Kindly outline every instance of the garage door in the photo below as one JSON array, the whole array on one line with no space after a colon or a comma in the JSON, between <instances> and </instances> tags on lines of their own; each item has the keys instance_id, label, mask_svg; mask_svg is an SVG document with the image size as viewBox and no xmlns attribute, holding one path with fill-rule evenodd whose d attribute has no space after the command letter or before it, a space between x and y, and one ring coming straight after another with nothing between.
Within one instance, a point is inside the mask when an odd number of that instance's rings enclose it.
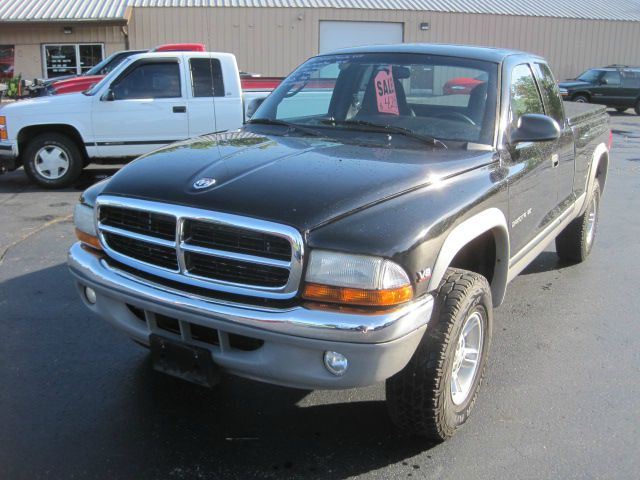
<instances>
[{"instance_id":1,"label":"garage door","mask_svg":"<svg viewBox=\"0 0 640 480\"><path fill-rule=\"evenodd\" d=\"M319 52L323 53L337 49L363 45L403 43L403 23L377 22L326 21L320 21L320 39Z\"/></svg>"}]
</instances>

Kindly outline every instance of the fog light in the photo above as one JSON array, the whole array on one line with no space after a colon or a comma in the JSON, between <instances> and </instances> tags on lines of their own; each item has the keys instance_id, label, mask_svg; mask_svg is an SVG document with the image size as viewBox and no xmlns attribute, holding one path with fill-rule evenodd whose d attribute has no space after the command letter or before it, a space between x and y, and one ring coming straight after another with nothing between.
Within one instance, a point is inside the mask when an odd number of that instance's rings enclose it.
<instances>
[{"instance_id":1,"label":"fog light","mask_svg":"<svg viewBox=\"0 0 640 480\"><path fill-rule=\"evenodd\" d=\"M93 289L89 287L85 287L84 292L85 296L87 300L90 304L95 304L97 299L96 297L96 293Z\"/></svg>"},{"instance_id":2,"label":"fog light","mask_svg":"<svg viewBox=\"0 0 640 480\"><path fill-rule=\"evenodd\" d=\"M346 371L348 367L348 362L347 358L343 355L337 352L333 351L326 351L324 354L324 364L328 371L334 375L339 376L343 375Z\"/></svg>"}]
</instances>

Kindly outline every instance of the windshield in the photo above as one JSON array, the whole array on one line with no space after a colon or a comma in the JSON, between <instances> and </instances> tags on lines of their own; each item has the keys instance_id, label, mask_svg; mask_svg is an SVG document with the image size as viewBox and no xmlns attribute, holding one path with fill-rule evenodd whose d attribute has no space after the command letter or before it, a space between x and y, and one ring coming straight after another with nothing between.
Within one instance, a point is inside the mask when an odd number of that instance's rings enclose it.
<instances>
[{"instance_id":1,"label":"windshield","mask_svg":"<svg viewBox=\"0 0 640 480\"><path fill-rule=\"evenodd\" d=\"M575 79L577 80L589 83L595 83L599 77L602 72L603 71L597 70L587 70Z\"/></svg>"},{"instance_id":2,"label":"windshield","mask_svg":"<svg viewBox=\"0 0 640 480\"><path fill-rule=\"evenodd\" d=\"M98 82L82 93L89 96L95 95L102 87L105 84L111 81L112 76L114 76L110 74L114 71L115 67L108 74ZM116 66L118 67L123 67L130 62L132 57L126 57ZM120 68L117 70L121 70Z\"/></svg>"},{"instance_id":3,"label":"windshield","mask_svg":"<svg viewBox=\"0 0 640 480\"><path fill-rule=\"evenodd\" d=\"M280 121L295 125L312 126L317 129L342 129L386 131L375 126L407 131L417 136L493 145L496 102L498 65L493 63L462 58L415 54L385 53L339 54L312 58L297 69L264 101L252 118L251 122Z\"/></svg>"},{"instance_id":4,"label":"windshield","mask_svg":"<svg viewBox=\"0 0 640 480\"><path fill-rule=\"evenodd\" d=\"M115 64L108 69L103 72L100 71L108 64L119 54L115 53L104 59L90 69L86 71L83 75L94 75L105 74L109 72L115 65Z\"/></svg>"}]
</instances>

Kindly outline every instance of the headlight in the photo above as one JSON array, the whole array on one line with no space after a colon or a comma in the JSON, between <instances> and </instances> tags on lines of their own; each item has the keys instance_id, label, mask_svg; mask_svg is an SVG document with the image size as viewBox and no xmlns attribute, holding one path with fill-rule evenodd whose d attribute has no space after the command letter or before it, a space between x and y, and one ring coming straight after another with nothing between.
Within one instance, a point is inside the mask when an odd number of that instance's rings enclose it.
<instances>
[{"instance_id":1,"label":"headlight","mask_svg":"<svg viewBox=\"0 0 640 480\"><path fill-rule=\"evenodd\" d=\"M77 238L82 242L96 249L101 249L100 243L97 234L94 217L94 209L82 203L78 203L75 208L74 213L74 224Z\"/></svg>"},{"instance_id":2,"label":"headlight","mask_svg":"<svg viewBox=\"0 0 640 480\"><path fill-rule=\"evenodd\" d=\"M394 262L378 257L355 255L319 250L313 250L310 255L309 264L306 275L306 283L303 295L304 299L333 303L374 306L392 306L408 301L413 297L413 290L408 276L404 270Z\"/></svg>"},{"instance_id":3,"label":"headlight","mask_svg":"<svg viewBox=\"0 0 640 480\"><path fill-rule=\"evenodd\" d=\"M559 92L561 96L568 96L568 90L564 88L559 88Z\"/></svg>"}]
</instances>

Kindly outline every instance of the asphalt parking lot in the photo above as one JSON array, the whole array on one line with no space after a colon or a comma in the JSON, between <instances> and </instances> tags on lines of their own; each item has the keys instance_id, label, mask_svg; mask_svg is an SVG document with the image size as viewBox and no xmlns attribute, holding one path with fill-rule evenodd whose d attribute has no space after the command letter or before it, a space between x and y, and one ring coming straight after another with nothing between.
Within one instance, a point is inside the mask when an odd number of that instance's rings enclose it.
<instances>
[{"instance_id":1,"label":"asphalt parking lot","mask_svg":"<svg viewBox=\"0 0 640 480\"><path fill-rule=\"evenodd\" d=\"M496 325L486 379L473 415L463 430L446 444L432 446L397 433L386 416L383 385L348 391L307 391L282 388L230 377L212 391L154 373L147 352L91 314L80 302L65 264L66 251L74 239L70 213L81 190L113 169L89 168L76 188L57 192L43 191L29 184L21 170L0 177L0 479L75 478L143 479L258 478L365 478L490 479L638 478L640 470L640 274L640 116L628 113L611 116L614 145L596 244L590 260L580 265L560 264L551 245L509 287L505 303L496 311Z\"/></svg>"}]
</instances>

